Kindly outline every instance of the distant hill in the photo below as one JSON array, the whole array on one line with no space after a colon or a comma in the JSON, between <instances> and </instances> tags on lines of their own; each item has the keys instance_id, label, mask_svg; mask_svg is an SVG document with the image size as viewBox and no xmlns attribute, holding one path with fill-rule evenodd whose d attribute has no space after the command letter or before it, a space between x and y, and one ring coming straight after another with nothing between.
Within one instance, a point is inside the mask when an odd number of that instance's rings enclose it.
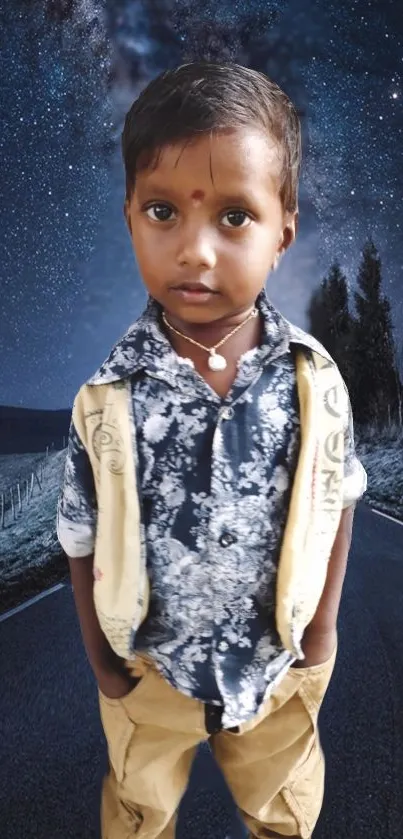
<instances>
[{"instance_id":1,"label":"distant hill","mask_svg":"<svg viewBox=\"0 0 403 839\"><path fill-rule=\"evenodd\" d=\"M47 446L57 451L63 449L63 437L67 438L71 417L71 409L55 410L39 410L14 407L0 406L0 454L16 454L44 452Z\"/></svg>"}]
</instances>

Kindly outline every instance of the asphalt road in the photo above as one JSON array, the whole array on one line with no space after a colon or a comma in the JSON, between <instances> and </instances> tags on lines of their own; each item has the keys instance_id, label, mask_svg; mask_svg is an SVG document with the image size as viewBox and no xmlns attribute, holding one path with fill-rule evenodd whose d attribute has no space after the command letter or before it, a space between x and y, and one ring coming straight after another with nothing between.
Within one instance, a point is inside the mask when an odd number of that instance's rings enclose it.
<instances>
[{"instance_id":1,"label":"asphalt road","mask_svg":"<svg viewBox=\"0 0 403 839\"><path fill-rule=\"evenodd\" d=\"M313 839L400 839L403 835L403 527L374 513L363 503L357 508L352 546L339 619L339 648L335 671L321 711L320 726L327 763L326 799ZM0 838L10 839L99 839L99 806L100 786L106 762L106 752L98 711L96 686L83 650L71 589L67 586L0 622ZM241 839L245 836L230 795L206 745L195 760L189 786L181 805L178 833L180 839Z\"/></svg>"}]
</instances>

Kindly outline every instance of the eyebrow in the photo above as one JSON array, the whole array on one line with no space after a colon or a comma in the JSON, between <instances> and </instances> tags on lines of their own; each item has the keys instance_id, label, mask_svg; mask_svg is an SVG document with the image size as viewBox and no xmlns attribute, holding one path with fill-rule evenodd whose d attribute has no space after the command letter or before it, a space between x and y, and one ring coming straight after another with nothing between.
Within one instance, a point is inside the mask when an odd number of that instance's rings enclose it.
<instances>
[{"instance_id":1,"label":"eyebrow","mask_svg":"<svg viewBox=\"0 0 403 839\"><path fill-rule=\"evenodd\" d=\"M257 196L249 195L245 192L239 191L232 193L220 193L216 194L213 200L217 203L227 202L232 204L241 203L255 204L257 200ZM179 197L179 196L175 189L152 183L143 183L140 188L140 184L138 185L140 189L148 192L152 192L163 197L174 199ZM189 195L192 199L201 192L205 198L205 191L200 190L195 190Z\"/></svg>"}]
</instances>

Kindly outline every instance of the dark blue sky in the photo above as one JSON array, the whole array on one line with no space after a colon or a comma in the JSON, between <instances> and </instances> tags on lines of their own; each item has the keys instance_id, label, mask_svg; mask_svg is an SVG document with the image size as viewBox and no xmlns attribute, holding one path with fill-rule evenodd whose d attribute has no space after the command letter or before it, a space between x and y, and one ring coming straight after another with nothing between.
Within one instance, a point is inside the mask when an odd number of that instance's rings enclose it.
<instances>
[{"instance_id":1,"label":"dark blue sky","mask_svg":"<svg viewBox=\"0 0 403 839\"><path fill-rule=\"evenodd\" d=\"M273 302L294 322L307 329L305 311L311 294L337 258L353 291L363 243L371 234L382 258L383 289L391 301L397 344L403 344L402 225L403 170L401 165L402 131L403 18L398 2L352 0L341 10L333 0L270 2L266 0L165 2L166 14L151 14L152 3L123 0L108 3L85 0L33 3L26 0L1 1L1 138L3 197L0 210L2 253L0 280L0 404L38 408L70 408L76 391L106 357L111 347L140 312L146 299L123 218L124 181L119 142L125 113L142 87L164 68L217 51L266 72L286 90L302 113L304 157L300 188L300 227L298 238L267 286ZM229 38L232 52L224 52Z\"/></svg>"}]
</instances>

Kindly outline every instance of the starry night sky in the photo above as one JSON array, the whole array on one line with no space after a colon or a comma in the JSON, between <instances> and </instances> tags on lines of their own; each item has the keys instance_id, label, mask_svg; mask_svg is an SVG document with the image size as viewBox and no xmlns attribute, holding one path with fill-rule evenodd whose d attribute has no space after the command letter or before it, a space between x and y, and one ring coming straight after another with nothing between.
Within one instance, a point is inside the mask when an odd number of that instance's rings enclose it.
<instances>
[{"instance_id":1,"label":"starry night sky","mask_svg":"<svg viewBox=\"0 0 403 839\"><path fill-rule=\"evenodd\" d=\"M276 2L244 0L192 0L97 2L93 0L13 0L12 4L0 0L2 131L0 135L2 167L0 309L0 405L48 409L70 408L76 393L142 309L146 299L123 218L124 176L119 143L125 114L145 83L164 69L194 58L224 56L264 71L285 89L302 115L304 158L299 192L300 226L296 241L269 282L268 292L275 305L293 322L307 329L305 313L312 292L337 258L353 290L364 241L371 235L382 259L383 289L391 302L397 345L403 344L403 236L401 210L403 193L402 136L403 15L397 0L349 0L342 9L332 0Z\"/></svg>"}]
</instances>

